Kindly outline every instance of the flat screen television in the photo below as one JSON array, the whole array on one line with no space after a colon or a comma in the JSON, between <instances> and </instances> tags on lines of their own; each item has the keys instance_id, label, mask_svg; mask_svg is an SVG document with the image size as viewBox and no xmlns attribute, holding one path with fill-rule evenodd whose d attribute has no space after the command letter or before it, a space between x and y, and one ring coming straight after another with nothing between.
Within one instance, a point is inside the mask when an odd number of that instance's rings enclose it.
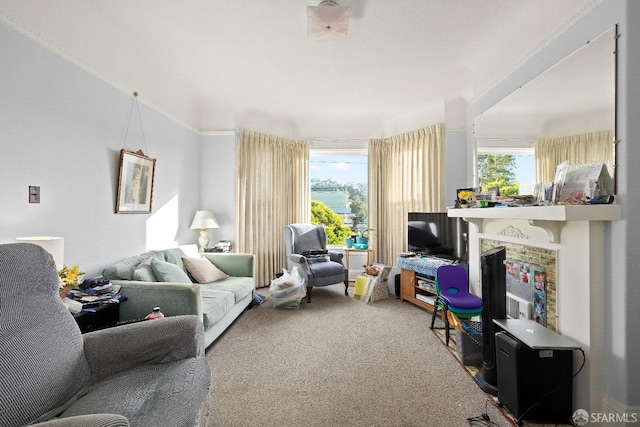
<instances>
[{"instance_id":1,"label":"flat screen television","mask_svg":"<svg viewBox=\"0 0 640 427\"><path fill-rule=\"evenodd\" d=\"M447 259L451 259L461 263L467 263L468 259L467 254L467 245L468 223L461 218L447 216L446 212L410 212L408 215L408 251L423 255L429 255Z\"/></svg>"}]
</instances>

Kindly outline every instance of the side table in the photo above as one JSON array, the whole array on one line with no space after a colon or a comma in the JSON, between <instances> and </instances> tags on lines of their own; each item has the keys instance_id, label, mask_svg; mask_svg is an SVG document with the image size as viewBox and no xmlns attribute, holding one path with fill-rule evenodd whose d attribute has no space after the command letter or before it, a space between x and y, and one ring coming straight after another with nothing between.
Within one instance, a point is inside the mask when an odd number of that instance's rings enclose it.
<instances>
[{"instance_id":1,"label":"side table","mask_svg":"<svg viewBox=\"0 0 640 427\"><path fill-rule=\"evenodd\" d=\"M105 303L89 308L83 308L82 312L73 314L74 317L82 333L85 333L114 326L119 322L119 304L125 300L124 298L119 302Z\"/></svg>"},{"instance_id":2,"label":"side table","mask_svg":"<svg viewBox=\"0 0 640 427\"><path fill-rule=\"evenodd\" d=\"M371 261L371 254L373 253L373 249L371 248L366 249L346 248L342 248L345 253L345 262L347 270L349 270L350 266L350 257L351 253L366 253L367 258L366 265L370 265ZM350 281L354 281L355 279L351 280L350 278Z\"/></svg>"}]
</instances>

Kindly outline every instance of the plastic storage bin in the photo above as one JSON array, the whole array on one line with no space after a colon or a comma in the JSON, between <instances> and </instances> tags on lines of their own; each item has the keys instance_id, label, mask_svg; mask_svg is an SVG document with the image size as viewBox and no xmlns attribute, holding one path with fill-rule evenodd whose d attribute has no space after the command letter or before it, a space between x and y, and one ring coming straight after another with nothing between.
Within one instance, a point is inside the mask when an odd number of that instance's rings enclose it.
<instances>
[{"instance_id":1,"label":"plastic storage bin","mask_svg":"<svg viewBox=\"0 0 640 427\"><path fill-rule=\"evenodd\" d=\"M288 280L286 277L284 280L278 279L273 281L269 287L269 293L271 296L271 300L273 303L273 308L300 308L300 302L307 295L307 291L302 282L295 280Z\"/></svg>"},{"instance_id":2,"label":"plastic storage bin","mask_svg":"<svg viewBox=\"0 0 640 427\"><path fill-rule=\"evenodd\" d=\"M288 288L281 288L274 291L270 290L274 309L275 308L288 309L295 309L299 308L301 300L303 299L306 294L304 287L296 285Z\"/></svg>"},{"instance_id":3,"label":"plastic storage bin","mask_svg":"<svg viewBox=\"0 0 640 427\"><path fill-rule=\"evenodd\" d=\"M297 270L292 271L292 275L284 270L282 275L281 275L271 283L269 290L274 308L283 309L295 309L299 308L301 300L306 296L306 289L303 282L300 278Z\"/></svg>"}]
</instances>

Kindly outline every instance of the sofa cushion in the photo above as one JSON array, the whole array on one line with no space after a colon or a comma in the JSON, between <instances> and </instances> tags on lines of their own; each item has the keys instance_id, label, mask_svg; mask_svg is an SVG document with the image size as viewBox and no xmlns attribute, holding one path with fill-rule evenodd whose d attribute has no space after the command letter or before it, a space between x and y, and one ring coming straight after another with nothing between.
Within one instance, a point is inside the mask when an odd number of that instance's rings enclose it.
<instances>
[{"instance_id":1,"label":"sofa cushion","mask_svg":"<svg viewBox=\"0 0 640 427\"><path fill-rule=\"evenodd\" d=\"M151 262L153 261L153 258L148 258L139 264L134 270L132 275L132 279L138 281L151 282L155 282L157 281L151 266Z\"/></svg>"},{"instance_id":2,"label":"sofa cushion","mask_svg":"<svg viewBox=\"0 0 640 427\"><path fill-rule=\"evenodd\" d=\"M228 275L218 268L211 262L207 259L203 258L199 258L183 257L182 260L186 269L198 283L210 283L230 277Z\"/></svg>"},{"instance_id":3,"label":"sofa cushion","mask_svg":"<svg viewBox=\"0 0 640 427\"><path fill-rule=\"evenodd\" d=\"M182 261L182 257L186 255L181 249L177 248L168 249L159 251L156 251L158 258L175 265L179 267L183 271L186 273L186 270Z\"/></svg>"},{"instance_id":4,"label":"sofa cushion","mask_svg":"<svg viewBox=\"0 0 640 427\"><path fill-rule=\"evenodd\" d=\"M206 289L230 292L233 294L236 303L252 293L254 289L254 279L250 277L228 277L230 278L213 283L203 284L201 289Z\"/></svg>"},{"instance_id":5,"label":"sofa cushion","mask_svg":"<svg viewBox=\"0 0 640 427\"><path fill-rule=\"evenodd\" d=\"M198 425L198 418L201 414L203 402L207 400L211 375L206 360L202 358L191 358L172 362L146 365L131 369L120 375L116 375L95 384L90 391L65 410L61 417L91 414L98 412L118 414L126 417L130 425L176 426L181 425ZM95 426L107 424L91 423Z\"/></svg>"},{"instance_id":6,"label":"sofa cushion","mask_svg":"<svg viewBox=\"0 0 640 427\"><path fill-rule=\"evenodd\" d=\"M162 282L185 283L192 283L191 279L188 276L180 267L174 264L169 262L156 260L151 260L151 267L155 276L158 281Z\"/></svg>"},{"instance_id":7,"label":"sofa cushion","mask_svg":"<svg viewBox=\"0 0 640 427\"><path fill-rule=\"evenodd\" d=\"M234 294L230 292L212 289L202 288L201 290L203 317L203 322L205 330L214 324L224 316L234 305Z\"/></svg>"},{"instance_id":8,"label":"sofa cushion","mask_svg":"<svg viewBox=\"0 0 640 427\"><path fill-rule=\"evenodd\" d=\"M146 254L142 254L136 256L124 259L109 266L103 269L102 275L106 278L113 280L133 280L133 273L138 265L146 259L148 255Z\"/></svg>"}]
</instances>

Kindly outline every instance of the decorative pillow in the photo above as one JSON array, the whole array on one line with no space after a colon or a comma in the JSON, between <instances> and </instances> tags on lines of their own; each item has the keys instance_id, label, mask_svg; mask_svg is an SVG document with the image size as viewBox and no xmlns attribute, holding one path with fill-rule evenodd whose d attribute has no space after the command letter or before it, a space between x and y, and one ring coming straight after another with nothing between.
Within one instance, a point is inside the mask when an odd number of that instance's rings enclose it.
<instances>
[{"instance_id":1,"label":"decorative pillow","mask_svg":"<svg viewBox=\"0 0 640 427\"><path fill-rule=\"evenodd\" d=\"M133 280L139 281L150 282L156 282L157 280L153 272L151 265L154 259L149 258L138 265L133 272L132 276Z\"/></svg>"},{"instance_id":2,"label":"decorative pillow","mask_svg":"<svg viewBox=\"0 0 640 427\"><path fill-rule=\"evenodd\" d=\"M188 276L182 269L174 264L165 261L153 260L151 263L151 267L154 274L157 280L163 282L186 283L192 283L191 279Z\"/></svg>"},{"instance_id":3,"label":"decorative pillow","mask_svg":"<svg viewBox=\"0 0 640 427\"><path fill-rule=\"evenodd\" d=\"M102 275L106 278L113 280L133 280L132 276L135 269L140 263L146 259L146 254L143 254L128 258L115 263L103 269Z\"/></svg>"},{"instance_id":4,"label":"decorative pillow","mask_svg":"<svg viewBox=\"0 0 640 427\"><path fill-rule=\"evenodd\" d=\"M183 262L187 270L198 283L210 283L230 277L228 275L218 268L206 258L188 257L183 257Z\"/></svg>"},{"instance_id":5,"label":"decorative pillow","mask_svg":"<svg viewBox=\"0 0 640 427\"><path fill-rule=\"evenodd\" d=\"M173 264L179 267L182 271L186 271L185 270L182 260L184 253L181 249L177 248L170 249L166 249L161 251L161 257L160 259Z\"/></svg>"}]
</instances>

